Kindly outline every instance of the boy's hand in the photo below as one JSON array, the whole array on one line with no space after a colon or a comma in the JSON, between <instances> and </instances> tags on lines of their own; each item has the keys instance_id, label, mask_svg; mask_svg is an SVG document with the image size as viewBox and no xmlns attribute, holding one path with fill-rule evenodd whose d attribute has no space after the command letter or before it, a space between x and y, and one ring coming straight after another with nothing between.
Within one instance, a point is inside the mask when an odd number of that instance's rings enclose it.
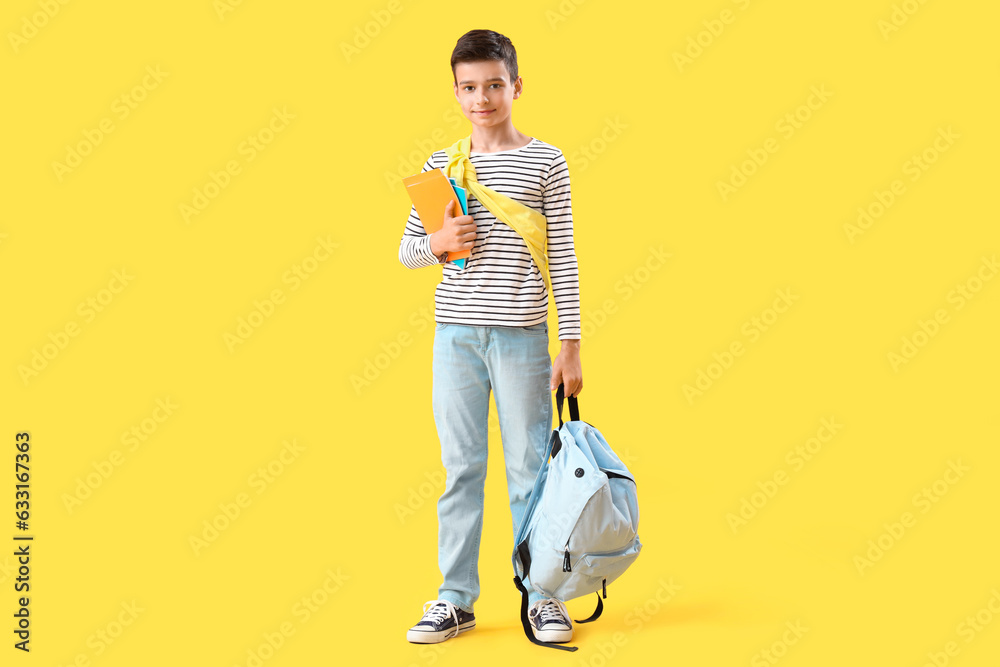
<instances>
[{"instance_id":1,"label":"boy's hand","mask_svg":"<svg viewBox=\"0 0 1000 667\"><path fill-rule=\"evenodd\" d=\"M474 246L476 238L476 224L472 216L468 215L453 216L456 205L455 200L450 200L445 208L443 226L437 231L432 233L430 237L431 252L436 256L440 255L444 252L457 252L470 249Z\"/></svg>"},{"instance_id":2,"label":"boy's hand","mask_svg":"<svg viewBox=\"0 0 1000 667\"><path fill-rule=\"evenodd\" d=\"M579 395L583 388L580 355L580 341L576 339L564 339L561 349L553 363L550 390L555 391L561 382L564 386L564 395L567 397Z\"/></svg>"}]
</instances>

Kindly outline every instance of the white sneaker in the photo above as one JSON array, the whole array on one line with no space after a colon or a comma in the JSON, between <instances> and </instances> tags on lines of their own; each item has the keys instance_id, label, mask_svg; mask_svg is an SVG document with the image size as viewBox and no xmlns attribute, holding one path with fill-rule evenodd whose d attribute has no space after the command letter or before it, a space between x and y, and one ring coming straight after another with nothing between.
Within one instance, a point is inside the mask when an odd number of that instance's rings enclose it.
<instances>
[{"instance_id":1,"label":"white sneaker","mask_svg":"<svg viewBox=\"0 0 1000 667\"><path fill-rule=\"evenodd\" d=\"M565 606L562 601L554 598L547 598L534 603L528 611L528 616L535 638L540 641L556 643L564 643L572 640L572 624Z\"/></svg>"},{"instance_id":2,"label":"white sneaker","mask_svg":"<svg viewBox=\"0 0 1000 667\"><path fill-rule=\"evenodd\" d=\"M424 608L424 613L420 621L407 631L407 640L412 643L418 643L425 644L442 642L461 633L472 629L476 626L474 614L466 612L447 600L433 600L425 603Z\"/></svg>"}]
</instances>

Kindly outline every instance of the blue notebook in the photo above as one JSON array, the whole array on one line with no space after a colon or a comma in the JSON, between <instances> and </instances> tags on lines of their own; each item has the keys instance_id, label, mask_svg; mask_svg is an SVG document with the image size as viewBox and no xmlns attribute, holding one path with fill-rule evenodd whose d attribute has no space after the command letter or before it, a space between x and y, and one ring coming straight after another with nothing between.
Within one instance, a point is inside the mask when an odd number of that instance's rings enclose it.
<instances>
[{"instance_id":1,"label":"blue notebook","mask_svg":"<svg viewBox=\"0 0 1000 667\"><path fill-rule=\"evenodd\" d=\"M467 194L466 189L456 185L456 179L450 178L448 179L457 195L462 207L463 215L468 215ZM460 269L464 269L465 263L467 258L461 258L463 259L453 260L453 261Z\"/></svg>"}]
</instances>

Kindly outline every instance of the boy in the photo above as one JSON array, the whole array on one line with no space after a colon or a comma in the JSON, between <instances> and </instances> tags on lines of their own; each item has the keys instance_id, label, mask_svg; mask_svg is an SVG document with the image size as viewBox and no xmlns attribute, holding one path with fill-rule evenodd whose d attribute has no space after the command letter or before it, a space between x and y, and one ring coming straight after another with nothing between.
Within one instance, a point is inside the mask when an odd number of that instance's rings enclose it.
<instances>
[{"instance_id":1,"label":"boy","mask_svg":"<svg viewBox=\"0 0 1000 667\"><path fill-rule=\"evenodd\" d=\"M444 227L427 236L413 207L400 242L399 260L410 269L444 263L442 280L436 289L432 404L447 475L446 488L438 503L439 535L439 565L444 578L436 599L425 603L423 618L406 633L413 643L438 643L476 626L473 607L479 595L478 563L487 457L488 399L492 389L499 419L513 526L517 531L552 429L552 391L563 383L566 396L577 396L582 389L578 271L574 248L569 173L560 149L517 131L511 121L512 102L523 93L514 47L506 36L487 30L472 30L459 38L451 58L455 95L472 126L471 136L431 155L421 171L442 167L490 205L490 209L474 195L468 202L469 215L462 215L452 202L444 211ZM531 594L529 618L536 637L543 641L566 642L572 639L572 625L562 601L540 596L524 581ZM549 284L557 307L561 350L553 363L549 358L547 317ZM448 253L472 249L464 267L447 261ZM526 226L524 220L541 222L537 228ZM544 237L531 234L532 229L545 230Z\"/></svg>"}]
</instances>

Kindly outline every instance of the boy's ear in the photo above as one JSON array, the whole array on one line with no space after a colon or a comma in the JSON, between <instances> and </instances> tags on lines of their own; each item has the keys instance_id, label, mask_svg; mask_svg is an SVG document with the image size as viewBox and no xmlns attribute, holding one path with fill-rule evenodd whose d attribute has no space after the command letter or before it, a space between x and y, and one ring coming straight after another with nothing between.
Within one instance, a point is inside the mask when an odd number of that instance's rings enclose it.
<instances>
[{"instance_id":1,"label":"boy's ear","mask_svg":"<svg viewBox=\"0 0 1000 667\"><path fill-rule=\"evenodd\" d=\"M514 88L513 99L519 98L523 91L523 84L522 77L518 76L514 83Z\"/></svg>"}]
</instances>

